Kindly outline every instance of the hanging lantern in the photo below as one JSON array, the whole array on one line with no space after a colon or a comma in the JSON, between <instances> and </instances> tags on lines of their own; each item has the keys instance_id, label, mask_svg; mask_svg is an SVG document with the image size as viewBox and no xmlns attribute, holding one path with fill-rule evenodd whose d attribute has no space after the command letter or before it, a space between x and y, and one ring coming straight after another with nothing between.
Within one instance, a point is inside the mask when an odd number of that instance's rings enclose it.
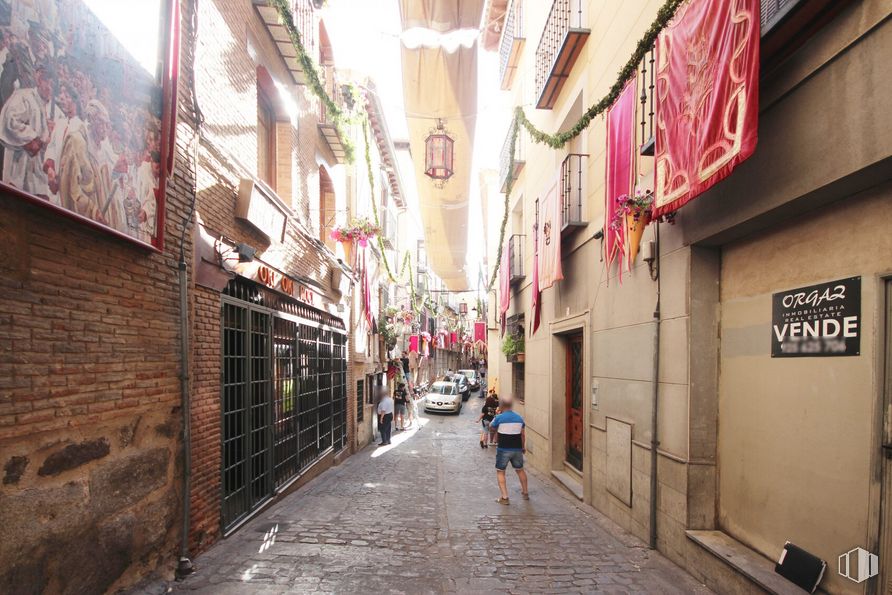
<instances>
[{"instance_id":1,"label":"hanging lantern","mask_svg":"<svg viewBox=\"0 0 892 595\"><path fill-rule=\"evenodd\" d=\"M441 188L454 173L454 140L444 128L442 120L438 119L436 129L432 130L425 140L425 174L433 180L436 186Z\"/></svg>"}]
</instances>

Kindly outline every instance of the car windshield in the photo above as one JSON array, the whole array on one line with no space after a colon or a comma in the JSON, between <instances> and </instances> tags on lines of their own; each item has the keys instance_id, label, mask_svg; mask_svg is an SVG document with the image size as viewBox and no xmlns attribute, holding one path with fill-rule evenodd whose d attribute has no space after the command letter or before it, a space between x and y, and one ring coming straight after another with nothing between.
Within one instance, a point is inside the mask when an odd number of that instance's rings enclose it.
<instances>
[{"instance_id":1,"label":"car windshield","mask_svg":"<svg viewBox=\"0 0 892 595\"><path fill-rule=\"evenodd\" d=\"M476 377L476 372L472 370L461 370L460 373L467 377L470 380L474 380Z\"/></svg>"},{"instance_id":2,"label":"car windshield","mask_svg":"<svg viewBox=\"0 0 892 595\"><path fill-rule=\"evenodd\" d=\"M451 395L455 395L455 388L454 384L450 383L442 382L438 382L431 387L430 392L434 394Z\"/></svg>"}]
</instances>

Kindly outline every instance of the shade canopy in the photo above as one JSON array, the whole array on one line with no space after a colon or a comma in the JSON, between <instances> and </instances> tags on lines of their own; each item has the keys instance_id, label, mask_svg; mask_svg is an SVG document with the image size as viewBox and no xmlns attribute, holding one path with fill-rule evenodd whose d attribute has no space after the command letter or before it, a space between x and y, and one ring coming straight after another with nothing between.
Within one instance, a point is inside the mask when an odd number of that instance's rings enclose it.
<instances>
[{"instance_id":1,"label":"shade canopy","mask_svg":"<svg viewBox=\"0 0 892 595\"><path fill-rule=\"evenodd\" d=\"M468 285L465 265L468 230L467 226L471 163L476 116L477 45L468 48L460 47L455 52L448 52L442 48L401 48L402 60L404 99L420 207L429 264L450 290L465 290ZM451 139L453 173L444 185L428 177L426 170L426 141L441 120Z\"/></svg>"},{"instance_id":2,"label":"shade canopy","mask_svg":"<svg viewBox=\"0 0 892 595\"><path fill-rule=\"evenodd\" d=\"M478 28L480 22L484 0L400 0L400 10L403 29L420 28L426 28L441 33L447 33L453 30Z\"/></svg>"}]
</instances>

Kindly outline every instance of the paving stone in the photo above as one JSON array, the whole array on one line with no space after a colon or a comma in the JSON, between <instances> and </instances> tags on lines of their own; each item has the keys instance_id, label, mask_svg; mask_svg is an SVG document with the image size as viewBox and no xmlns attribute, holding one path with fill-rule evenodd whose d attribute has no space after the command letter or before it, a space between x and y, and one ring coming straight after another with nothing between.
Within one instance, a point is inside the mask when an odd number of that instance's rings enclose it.
<instances>
[{"instance_id":1,"label":"paving stone","mask_svg":"<svg viewBox=\"0 0 892 595\"><path fill-rule=\"evenodd\" d=\"M549 478L529 470L532 501L522 501L516 475L509 473L510 506L496 504L498 492L493 471L495 450L478 448L475 420L482 402L474 395L459 416L430 416L423 431L400 432L400 442L385 451L369 447L330 469L249 522L239 531L195 560L198 571L184 581L170 585L174 593L413 593L602 593L709 593L689 575L621 530L594 511L576 503ZM264 534L277 527L276 538L263 553L258 552Z\"/></svg>"}]
</instances>

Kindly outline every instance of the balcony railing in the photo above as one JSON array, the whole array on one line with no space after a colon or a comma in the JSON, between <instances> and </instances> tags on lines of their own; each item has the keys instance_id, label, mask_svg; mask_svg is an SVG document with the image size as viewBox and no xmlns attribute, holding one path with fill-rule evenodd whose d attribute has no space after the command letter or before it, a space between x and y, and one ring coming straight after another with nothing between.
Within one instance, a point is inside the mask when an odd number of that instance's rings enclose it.
<instances>
[{"instance_id":1,"label":"balcony railing","mask_svg":"<svg viewBox=\"0 0 892 595\"><path fill-rule=\"evenodd\" d=\"M524 132L522 127L518 132L513 161L511 159L511 140L513 128L516 124L513 122L503 143L500 155L500 174L499 178L501 185L501 192L507 192L507 186L509 171L513 179L517 179L525 164L525 151Z\"/></svg>"},{"instance_id":2,"label":"balcony railing","mask_svg":"<svg viewBox=\"0 0 892 595\"><path fill-rule=\"evenodd\" d=\"M499 72L500 76L501 89L506 90L510 88L517 68L525 41L523 25L523 0L511 0L507 10L499 48L500 66Z\"/></svg>"},{"instance_id":3,"label":"balcony railing","mask_svg":"<svg viewBox=\"0 0 892 595\"><path fill-rule=\"evenodd\" d=\"M584 177L584 168L588 154L570 154L562 161L560 176L560 196L562 208L562 231L571 230L585 226L587 222L583 219L583 207L584 191L583 185Z\"/></svg>"},{"instance_id":4,"label":"balcony railing","mask_svg":"<svg viewBox=\"0 0 892 595\"><path fill-rule=\"evenodd\" d=\"M333 117L324 103L317 99L318 107L318 124L319 130L331 149L338 163L345 163L346 155L344 144ZM345 94L333 67L327 66L321 69L322 79L321 83L332 100L338 107L345 109Z\"/></svg>"},{"instance_id":5,"label":"balcony railing","mask_svg":"<svg viewBox=\"0 0 892 595\"><path fill-rule=\"evenodd\" d=\"M394 250L397 246L397 219L391 208L387 207L383 207L381 210L382 217L382 239L387 247Z\"/></svg>"},{"instance_id":6,"label":"balcony railing","mask_svg":"<svg viewBox=\"0 0 892 595\"><path fill-rule=\"evenodd\" d=\"M553 0L551 8L536 53L535 80L538 99L536 107L540 109L552 109L560 92L581 52L584 45L590 34L590 30L582 27L585 23L583 7L583 0Z\"/></svg>"},{"instance_id":7,"label":"balcony railing","mask_svg":"<svg viewBox=\"0 0 892 595\"><path fill-rule=\"evenodd\" d=\"M279 51L296 84L305 84L306 80L294 46L286 29L280 21L277 9L269 5L268 0L252 0L252 4L269 32ZM318 27L314 10L310 0L291 0L290 5L295 27L299 31L302 42L308 54L312 56L318 56Z\"/></svg>"},{"instance_id":8,"label":"balcony railing","mask_svg":"<svg viewBox=\"0 0 892 595\"><path fill-rule=\"evenodd\" d=\"M523 279L525 275L523 270L524 258L524 249L525 235L521 234L514 234L509 239L508 250L509 248L509 282L513 283Z\"/></svg>"}]
</instances>

